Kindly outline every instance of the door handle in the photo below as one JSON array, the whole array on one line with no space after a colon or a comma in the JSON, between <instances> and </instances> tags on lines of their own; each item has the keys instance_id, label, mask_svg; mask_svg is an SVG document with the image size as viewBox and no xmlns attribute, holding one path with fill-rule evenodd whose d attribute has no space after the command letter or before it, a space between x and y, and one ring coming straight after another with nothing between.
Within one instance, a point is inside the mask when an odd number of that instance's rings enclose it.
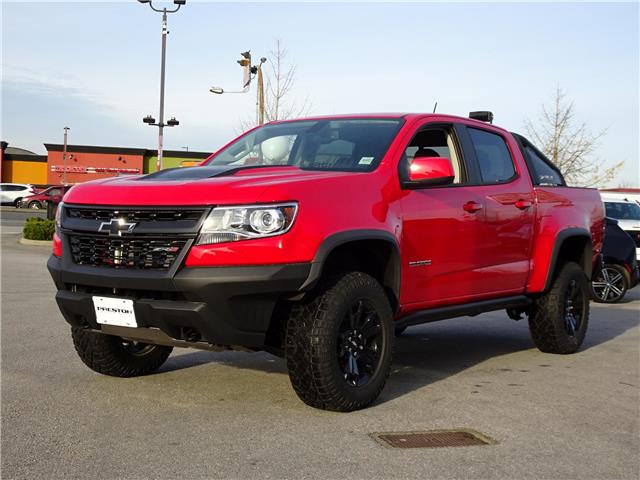
<instances>
[{"instance_id":1,"label":"door handle","mask_svg":"<svg viewBox=\"0 0 640 480\"><path fill-rule=\"evenodd\" d=\"M471 213L475 213L483 208L482 204L472 201L468 201L463 205L463 209L467 212Z\"/></svg>"},{"instance_id":2,"label":"door handle","mask_svg":"<svg viewBox=\"0 0 640 480\"><path fill-rule=\"evenodd\" d=\"M520 209L521 210L525 210L531 207L532 206L532 202L527 200L518 200L515 204L516 208Z\"/></svg>"}]
</instances>

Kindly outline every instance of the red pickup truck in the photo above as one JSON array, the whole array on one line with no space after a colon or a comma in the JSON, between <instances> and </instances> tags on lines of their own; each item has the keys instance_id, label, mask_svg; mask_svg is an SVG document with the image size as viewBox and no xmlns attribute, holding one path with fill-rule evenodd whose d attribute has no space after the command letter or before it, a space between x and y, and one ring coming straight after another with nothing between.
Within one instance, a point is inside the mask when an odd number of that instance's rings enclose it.
<instances>
[{"instance_id":1,"label":"red pickup truck","mask_svg":"<svg viewBox=\"0 0 640 480\"><path fill-rule=\"evenodd\" d=\"M271 123L243 134L196 167L171 169L143 176L111 178L76 185L65 197L57 216L57 229L48 266L58 290L56 300L64 317L70 325L75 348L83 362L98 373L124 377L147 374L162 366L174 346L216 350L222 349L265 350L284 357L295 393L310 406L346 412L368 406L379 396L389 373L395 336L409 325L503 309L515 320L527 315L534 344L544 352L566 354L578 350L587 330L590 291L587 283L599 260L604 226L603 205L596 190L567 187L559 170L525 138L480 120L437 114L374 114L322 117Z\"/></svg>"}]
</instances>

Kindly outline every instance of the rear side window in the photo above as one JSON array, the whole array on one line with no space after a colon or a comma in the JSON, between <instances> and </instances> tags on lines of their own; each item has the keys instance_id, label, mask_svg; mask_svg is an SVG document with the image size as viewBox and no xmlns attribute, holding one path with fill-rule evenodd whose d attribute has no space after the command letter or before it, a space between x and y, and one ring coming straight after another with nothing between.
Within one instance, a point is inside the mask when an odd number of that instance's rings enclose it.
<instances>
[{"instance_id":1,"label":"rear side window","mask_svg":"<svg viewBox=\"0 0 640 480\"><path fill-rule=\"evenodd\" d=\"M499 135L482 130L468 127L468 131L471 138L478 161L481 175L483 183L498 183L506 181L514 177L515 171L512 159L507 146L503 138Z\"/></svg>"},{"instance_id":2,"label":"rear side window","mask_svg":"<svg viewBox=\"0 0 640 480\"><path fill-rule=\"evenodd\" d=\"M527 145L526 144L524 151L528 158L532 176L533 185L548 186L560 186L565 185L564 180L558 170L548 163L546 159L540 156L536 150Z\"/></svg>"}]
</instances>

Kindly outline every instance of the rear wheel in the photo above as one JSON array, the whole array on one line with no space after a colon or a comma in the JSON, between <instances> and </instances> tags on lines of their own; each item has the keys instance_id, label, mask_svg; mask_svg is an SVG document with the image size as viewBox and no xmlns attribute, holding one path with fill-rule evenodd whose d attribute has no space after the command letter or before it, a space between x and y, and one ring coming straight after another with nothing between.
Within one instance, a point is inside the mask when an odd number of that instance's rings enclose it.
<instances>
[{"instance_id":1,"label":"rear wheel","mask_svg":"<svg viewBox=\"0 0 640 480\"><path fill-rule=\"evenodd\" d=\"M148 374L158 369L167 359L172 351L172 347L149 344L134 341L115 336L106 335L81 328L72 327L72 337L76 351L83 362L91 369L102 374L119 377L134 377Z\"/></svg>"},{"instance_id":2,"label":"rear wheel","mask_svg":"<svg viewBox=\"0 0 640 480\"><path fill-rule=\"evenodd\" d=\"M629 287L629 279L627 271L622 266L614 264L605 264L599 273L593 278L592 285L593 297L596 302L603 303L615 303L621 301L624 297Z\"/></svg>"},{"instance_id":3,"label":"rear wheel","mask_svg":"<svg viewBox=\"0 0 640 480\"><path fill-rule=\"evenodd\" d=\"M561 268L554 280L550 290L546 294L535 301L529 316L529 327L535 345L543 352L563 354L574 353L581 346L587 331L589 312L589 293L588 282L583 270L575 262L567 262Z\"/></svg>"},{"instance_id":4,"label":"rear wheel","mask_svg":"<svg viewBox=\"0 0 640 480\"><path fill-rule=\"evenodd\" d=\"M394 333L391 307L383 289L375 279L365 273L351 272L340 276L328 282L310 301L293 306L287 325L285 349L287 367L293 388L302 401L313 407L336 411L352 411L366 407L376 399L383 388L390 371Z\"/></svg>"}]
</instances>

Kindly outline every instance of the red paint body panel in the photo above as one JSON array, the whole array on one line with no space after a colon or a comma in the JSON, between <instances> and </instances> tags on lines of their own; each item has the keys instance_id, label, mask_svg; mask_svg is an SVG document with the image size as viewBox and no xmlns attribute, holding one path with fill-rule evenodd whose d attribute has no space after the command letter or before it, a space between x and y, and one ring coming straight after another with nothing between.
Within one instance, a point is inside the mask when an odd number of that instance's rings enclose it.
<instances>
[{"instance_id":1,"label":"red paint body panel","mask_svg":"<svg viewBox=\"0 0 640 480\"><path fill-rule=\"evenodd\" d=\"M236 205L296 201L299 205L298 214L292 228L285 234L268 238L191 247L185 267L283 264L313 261L323 241L336 233L359 229L383 231L395 237L400 250L401 272L400 315L425 308L521 293L535 293L543 290L554 245L559 232L570 227L585 229L591 233L595 256L600 250L603 228L603 208L597 191L562 187L533 187L524 160L514 139L507 131L481 122L446 115L388 114L388 118L403 117L405 121L377 169L369 173L305 171L291 166L242 170L231 175L191 181L140 181L140 177L123 177L78 184L66 195L64 201L68 204L129 206L199 206ZM455 122L491 130L505 138L515 163L516 174L509 182L493 185L457 185L409 190L401 188L398 173L398 163L417 127L426 122ZM335 118L379 118L383 115L350 115ZM431 265L412 267L410 263L429 260Z\"/></svg>"}]
</instances>

